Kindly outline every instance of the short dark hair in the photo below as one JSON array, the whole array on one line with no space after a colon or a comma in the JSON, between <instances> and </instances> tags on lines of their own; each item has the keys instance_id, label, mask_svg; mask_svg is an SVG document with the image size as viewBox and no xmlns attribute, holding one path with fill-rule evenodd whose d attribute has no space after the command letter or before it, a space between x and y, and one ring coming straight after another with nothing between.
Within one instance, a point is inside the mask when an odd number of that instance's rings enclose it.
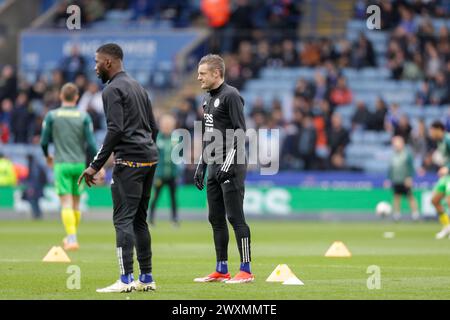
<instances>
[{"instance_id":1,"label":"short dark hair","mask_svg":"<svg viewBox=\"0 0 450 320\"><path fill-rule=\"evenodd\" d=\"M435 121L431 124L431 128L438 129L444 131L445 131L445 127L443 123L441 121L437 120Z\"/></svg>"},{"instance_id":2,"label":"short dark hair","mask_svg":"<svg viewBox=\"0 0 450 320\"><path fill-rule=\"evenodd\" d=\"M207 55L202 57L198 64L199 66L203 64L207 64L210 70L213 70L218 69L220 74L221 78L223 78L225 73L225 63L223 59L223 58L218 55L214 54L209 54Z\"/></svg>"},{"instance_id":3,"label":"short dark hair","mask_svg":"<svg viewBox=\"0 0 450 320\"><path fill-rule=\"evenodd\" d=\"M79 94L79 91L77 86L75 84L71 83L67 83L61 88L62 98L66 101L74 101L76 96L80 95Z\"/></svg>"},{"instance_id":4,"label":"short dark hair","mask_svg":"<svg viewBox=\"0 0 450 320\"><path fill-rule=\"evenodd\" d=\"M106 54L118 59L123 60L123 52L122 48L118 45L114 43L108 43L99 47L96 52Z\"/></svg>"}]
</instances>

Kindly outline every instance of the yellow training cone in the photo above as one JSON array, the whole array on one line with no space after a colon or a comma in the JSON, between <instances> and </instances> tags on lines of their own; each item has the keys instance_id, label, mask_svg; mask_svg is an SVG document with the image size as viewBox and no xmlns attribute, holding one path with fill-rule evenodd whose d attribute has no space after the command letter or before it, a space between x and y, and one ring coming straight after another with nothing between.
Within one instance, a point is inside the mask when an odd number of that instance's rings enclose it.
<instances>
[{"instance_id":1,"label":"yellow training cone","mask_svg":"<svg viewBox=\"0 0 450 320\"><path fill-rule=\"evenodd\" d=\"M343 242L339 241L335 241L328 250L325 254L325 257L351 257L351 253L348 249Z\"/></svg>"},{"instance_id":2,"label":"yellow training cone","mask_svg":"<svg viewBox=\"0 0 450 320\"><path fill-rule=\"evenodd\" d=\"M59 246L55 246L53 247L52 247L42 261L47 262L71 262L70 258L68 256L63 249Z\"/></svg>"},{"instance_id":3,"label":"yellow training cone","mask_svg":"<svg viewBox=\"0 0 450 320\"><path fill-rule=\"evenodd\" d=\"M286 264L279 264L266 280L266 282L283 282L295 276L294 274Z\"/></svg>"}]
</instances>

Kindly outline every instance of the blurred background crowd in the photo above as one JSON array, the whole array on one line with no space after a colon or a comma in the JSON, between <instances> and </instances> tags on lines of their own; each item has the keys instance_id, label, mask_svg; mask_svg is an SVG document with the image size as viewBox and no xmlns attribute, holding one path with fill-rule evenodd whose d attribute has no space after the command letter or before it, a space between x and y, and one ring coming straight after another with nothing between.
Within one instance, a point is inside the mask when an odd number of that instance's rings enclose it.
<instances>
[{"instance_id":1,"label":"blurred background crowd","mask_svg":"<svg viewBox=\"0 0 450 320\"><path fill-rule=\"evenodd\" d=\"M111 22L119 21L129 26L152 24L166 29L203 28L211 32L207 45L209 52L221 53L226 61L226 81L240 90L246 101L245 107L248 128L280 129L280 169L285 170L343 170L376 171L382 169L372 154L385 151L391 135L401 135L413 150L417 169L424 171L436 169L431 158L435 147L428 137L426 127L437 116L450 129L450 36L449 28L450 0L372 1L352 1L350 16L343 35L322 35L308 34L305 12L311 8L311 2L304 0L226 0L168 1L146 0L121 1L81 0L70 2L81 7L83 28L99 29ZM42 121L47 112L59 106L58 91L65 82L72 81L79 87L81 94L79 108L88 112L92 117L99 144L104 136L105 125L101 95L102 88L88 62L94 57L84 56L75 45L52 72L34 74L34 82L20 73L17 65L0 64L0 144L38 144ZM163 107L155 103L156 114L171 113L176 119L177 127L193 131L194 121L202 118L201 93L194 85L186 88L175 88L181 97L176 104ZM369 4L378 4L381 9L381 30L369 30L366 26L366 9ZM67 3L61 2L52 19L52 28L65 28ZM147 83L148 91L157 90ZM367 162L359 161L366 156Z\"/></svg>"}]
</instances>

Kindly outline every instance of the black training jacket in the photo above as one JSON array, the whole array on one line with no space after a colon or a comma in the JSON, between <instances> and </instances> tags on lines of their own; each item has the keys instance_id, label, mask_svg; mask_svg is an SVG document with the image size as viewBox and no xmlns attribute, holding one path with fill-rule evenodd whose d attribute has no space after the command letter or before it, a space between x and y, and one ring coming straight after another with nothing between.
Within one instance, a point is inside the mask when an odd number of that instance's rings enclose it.
<instances>
[{"instance_id":1,"label":"black training jacket","mask_svg":"<svg viewBox=\"0 0 450 320\"><path fill-rule=\"evenodd\" d=\"M213 152L202 153L211 155L201 160L206 163L223 163L229 158L234 158L233 163L236 163L238 153L245 158L245 140L238 140L234 135L235 131L239 129L246 133L246 126L243 109L244 107L244 101L237 89L229 85L224 82L221 86L216 89L209 91L205 96L203 102L203 107L204 115L202 123L203 137L203 150L215 141L215 132L222 136L222 144L215 148Z\"/></svg>"},{"instance_id":2,"label":"black training jacket","mask_svg":"<svg viewBox=\"0 0 450 320\"><path fill-rule=\"evenodd\" d=\"M146 91L140 84L123 71L118 73L110 79L102 94L103 105L107 123L107 132L103 144L94 159L90 165L94 169L99 170L105 163L113 151L116 159L139 162L153 162L158 160L158 151L155 143L158 130L154 117L150 100Z\"/></svg>"}]
</instances>

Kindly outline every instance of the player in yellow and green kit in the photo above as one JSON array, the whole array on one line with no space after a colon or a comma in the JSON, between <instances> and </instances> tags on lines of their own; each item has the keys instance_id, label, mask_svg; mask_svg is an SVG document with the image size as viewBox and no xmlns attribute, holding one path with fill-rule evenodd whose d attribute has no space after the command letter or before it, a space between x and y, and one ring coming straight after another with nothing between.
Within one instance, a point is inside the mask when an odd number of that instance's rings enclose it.
<instances>
[{"instance_id":1,"label":"player in yellow and green kit","mask_svg":"<svg viewBox=\"0 0 450 320\"><path fill-rule=\"evenodd\" d=\"M439 179L433 190L432 204L436 208L440 222L443 228L440 232L436 234L436 239L442 239L450 235L450 224L449 217L441 203L444 198L445 198L450 207L450 177L449 173L450 165L450 134L446 132L445 127L439 120L432 123L429 132L430 138L437 143L437 151L439 151L445 161L443 166L438 171Z\"/></svg>"},{"instance_id":2,"label":"player in yellow and green kit","mask_svg":"<svg viewBox=\"0 0 450 320\"><path fill-rule=\"evenodd\" d=\"M77 109L77 101L79 97L79 92L77 87L72 83L67 83L61 88L60 97L62 103L61 107L49 112L44 119L42 133L40 142L49 166L54 168L55 189L61 200L61 214L62 220L67 236L63 241L65 250L77 250L79 246L76 235L81 216L79 205L82 186L79 187L77 183L78 178L84 170L87 157L87 153L92 158L96 153L96 145L93 132L93 127L91 118L87 113ZM55 149L54 159L48 152L48 146L51 141L54 145Z\"/></svg>"}]
</instances>

